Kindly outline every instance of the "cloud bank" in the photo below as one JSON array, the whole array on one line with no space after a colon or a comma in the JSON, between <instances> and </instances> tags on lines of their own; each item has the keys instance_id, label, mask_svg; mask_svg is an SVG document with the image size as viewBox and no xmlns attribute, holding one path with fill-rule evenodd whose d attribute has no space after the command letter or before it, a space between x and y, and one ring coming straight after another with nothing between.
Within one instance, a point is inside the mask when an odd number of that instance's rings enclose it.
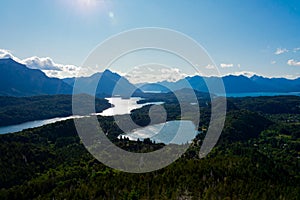
<instances>
[{"instance_id":1,"label":"cloud bank","mask_svg":"<svg viewBox=\"0 0 300 200\"><path fill-rule=\"evenodd\" d=\"M274 53L275 55L279 55L287 52L290 51L285 48L277 48L275 52Z\"/></svg>"},{"instance_id":2,"label":"cloud bank","mask_svg":"<svg viewBox=\"0 0 300 200\"><path fill-rule=\"evenodd\" d=\"M0 49L0 59L6 58L10 58L20 63L25 65L29 68L34 69L38 69L44 72L47 76L52 77L62 78L73 77L77 76L78 73L80 69L80 67L73 65L67 65L55 63L51 58L47 57L41 58L36 56L24 59L21 59L13 55L13 54L10 50Z\"/></svg>"},{"instance_id":3,"label":"cloud bank","mask_svg":"<svg viewBox=\"0 0 300 200\"><path fill-rule=\"evenodd\" d=\"M127 79L132 83L136 84L137 83L143 83L147 82L152 83L161 81L166 80L164 81L174 82L179 80L182 79L188 75L184 73L179 69L177 68L171 68L163 66L156 64L150 64L148 65L136 66L134 69L126 74L124 74Z\"/></svg>"},{"instance_id":4,"label":"cloud bank","mask_svg":"<svg viewBox=\"0 0 300 200\"><path fill-rule=\"evenodd\" d=\"M10 58L18 62L22 61L21 60L13 55L11 51L4 49L0 49L0 59L6 58Z\"/></svg>"},{"instance_id":5,"label":"cloud bank","mask_svg":"<svg viewBox=\"0 0 300 200\"><path fill-rule=\"evenodd\" d=\"M234 66L233 64L229 64L221 63L220 66L222 68L230 68Z\"/></svg>"},{"instance_id":6,"label":"cloud bank","mask_svg":"<svg viewBox=\"0 0 300 200\"><path fill-rule=\"evenodd\" d=\"M291 59L287 61L287 64L291 66L300 66L300 61L297 61L293 59Z\"/></svg>"}]
</instances>

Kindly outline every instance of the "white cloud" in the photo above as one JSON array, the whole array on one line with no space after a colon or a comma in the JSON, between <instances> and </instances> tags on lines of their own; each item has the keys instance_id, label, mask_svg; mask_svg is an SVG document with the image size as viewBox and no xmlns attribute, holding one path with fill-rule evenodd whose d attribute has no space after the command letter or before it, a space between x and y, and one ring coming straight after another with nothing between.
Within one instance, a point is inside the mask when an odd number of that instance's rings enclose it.
<instances>
[{"instance_id":1,"label":"white cloud","mask_svg":"<svg viewBox=\"0 0 300 200\"><path fill-rule=\"evenodd\" d=\"M222 68L230 68L234 66L233 64L229 64L221 63L220 66Z\"/></svg>"},{"instance_id":2,"label":"white cloud","mask_svg":"<svg viewBox=\"0 0 300 200\"><path fill-rule=\"evenodd\" d=\"M152 72L156 71L150 67L148 67L148 70Z\"/></svg>"},{"instance_id":3,"label":"white cloud","mask_svg":"<svg viewBox=\"0 0 300 200\"><path fill-rule=\"evenodd\" d=\"M18 62L20 62L20 59L14 56L11 51L4 49L0 49L0 59L9 58L10 58Z\"/></svg>"},{"instance_id":4,"label":"white cloud","mask_svg":"<svg viewBox=\"0 0 300 200\"><path fill-rule=\"evenodd\" d=\"M65 78L72 77L77 77L79 73L80 69L76 67L76 69L74 69L74 67L65 66L61 69L63 70L41 70L49 77Z\"/></svg>"},{"instance_id":5,"label":"white cloud","mask_svg":"<svg viewBox=\"0 0 300 200\"><path fill-rule=\"evenodd\" d=\"M273 65L276 64L276 61L271 61L272 66Z\"/></svg>"},{"instance_id":6,"label":"white cloud","mask_svg":"<svg viewBox=\"0 0 300 200\"><path fill-rule=\"evenodd\" d=\"M287 61L287 64L291 66L300 66L300 61L297 61L293 59L291 59Z\"/></svg>"},{"instance_id":7,"label":"white cloud","mask_svg":"<svg viewBox=\"0 0 300 200\"><path fill-rule=\"evenodd\" d=\"M135 84L138 83L142 83L147 82L152 83L156 82L165 81L174 82L179 80L182 79L188 75L184 73L180 70L181 69L167 67L157 64L149 64L145 65L134 67L134 69L129 72L125 74L125 76L130 82Z\"/></svg>"},{"instance_id":8,"label":"white cloud","mask_svg":"<svg viewBox=\"0 0 300 200\"><path fill-rule=\"evenodd\" d=\"M295 74L290 74L282 76L285 77L284 78L292 80L295 79L299 78L299 73ZM283 77L281 76L277 78L281 78Z\"/></svg>"},{"instance_id":9,"label":"white cloud","mask_svg":"<svg viewBox=\"0 0 300 200\"><path fill-rule=\"evenodd\" d=\"M294 48L293 51L295 52L300 51L300 47L296 48Z\"/></svg>"},{"instance_id":10,"label":"white cloud","mask_svg":"<svg viewBox=\"0 0 300 200\"><path fill-rule=\"evenodd\" d=\"M13 55L11 51L3 49L0 49L0 59L6 58L10 58L20 63L25 65L29 68L34 69L38 69L44 72L47 76L52 77L64 78L68 77L72 77L76 76L80 69L81 68L74 65L67 65L55 63L52 59L48 57L42 58L36 56L24 59L23 60Z\"/></svg>"},{"instance_id":11,"label":"white cloud","mask_svg":"<svg viewBox=\"0 0 300 200\"><path fill-rule=\"evenodd\" d=\"M30 68L34 69L47 70L54 70L61 71L61 69L53 62L51 58L48 57L44 58L40 58L35 56L33 57L27 58L21 61Z\"/></svg>"},{"instance_id":12,"label":"white cloud","mask_svg":"<svg viewBox=\"0 0 300 200\"><path fill-rule=\"evenodd\" d=\"M29 68L35 69L39 69L43 71L47 76L52 77L64 78L69 77L76 77L80 69L81 68L74 65L67 65L55 63L52 59L48 57L44 58L40 58L35 56L36 57L32 57L22 60L23 65L24 64Z\"/></svg>"},{"instance_id":13,"label":"white cloud","mask_svg":"<svg viewBox=\"0 0 300 200\"><path fill-rule=\"evenodd\" d=\"M215 69L215 66L210 64L209 63L208 65L204 67L207 69Z\"/></svg>"},{"instance_id":14,"label":"white cloud","mask_svg":"<svg viewBox=\"0 0 300 200\"><path fill-rule=\"evenodd\" d=\"M260 74L250 71L237 71L239 72L228 73L221 76L226 76L231 75L238 76L242 75L247 77L250 78L254 76L254 75L261 76L265 78L279 78L294 79L299 78L300 73L298 73L290 75L289 74L285 75L280 75L276 76L272 75L273 76Z\"/></svg>"},{"instance_id":15,"label":"white cloud","mask_svg":"<svg viewBox=\"0 0 300 200\"><path fill-rule=\"evenodd\" d=\"M239 76L241 75L245 76L249 78L255 75L262 76L264 76L251 71L235 71L237 72L224 73L216 75L206 76L209 77L222 77L231 75L235 76ZM265 75L264 77L266 77Z\"/></svg>"},{"instance_id":16,"label":"white cloud","mask_svg":"<svg viewBox=\"0 0 300 200\"><path fill-rule=\"evenodd\" d=\"M285 48L277 48L275 52L273 53L276 55L281 55L279 54L287 53L289 50Z\"/></svg>"},{"instance_id":17,"label":"white cloud","mask_svg":"<svg viewBox=\"0 0 300 200\"><path fill-rule=\"evenodd\" d=\"M227 74L228 75L233 75L237 76L242 75L247 77L251 77L258 74L254 73L256 72L246 71L237 71L239 72L235 72Z\"/></svg>"}]
</instances>

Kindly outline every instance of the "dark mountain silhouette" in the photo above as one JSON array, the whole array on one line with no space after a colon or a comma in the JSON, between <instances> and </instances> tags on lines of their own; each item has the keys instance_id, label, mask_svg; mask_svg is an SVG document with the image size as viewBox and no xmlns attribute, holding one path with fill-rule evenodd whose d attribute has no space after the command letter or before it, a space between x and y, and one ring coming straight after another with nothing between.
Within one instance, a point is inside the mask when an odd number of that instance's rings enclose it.
<instances>
[{"instance_id":1,"label":"dark mountain silhouette","mask_svg":"<svg viewBox=\"0 0 300 200\"><path fill-rule=\"evenodd\" d=\"M50 78L45 75L42 71L34 69L29 69L24 65L17 62L9 58L10 59L0 59L0 96L29 96L47 94L69 94L72 92L72 88L67 84L61 80L57 78Z\"/></svg>"},{"instance_id":2,"label":"dark mountain silhouette","mask_svg":"<svg viewBox=\"0 0 300 200\"><path fill-rule=\"evenodd\" d=\"M0 96L31 96L49 94L47 95L58 94L72 94L75 78L68 78L64 79L52 78L47 77L43 72L37 69L31 69L9 58L10 59L0 59ZM119 95L123 97L130 97L130 96L139 94L142 92L138 89L126 79L117 74L105 69L104 72L95 74L89 77L83 77L77 78L77 93L84 93L98 96L99 97L107 97L115 95ZM96 91L92 88L97 86Z\"/></svg>"},{"instance_id":3,"label":"dark mountain silhouette","mask_svg":"<svg viewBox=\"0 0 300 200\"><path fill-rule=\"evenodd\" d=\"M292 80L284 78L268 78L260 76L255 75L249 78L245 76L241 75L239 76L229 75L222 77L201 77L199 76L187 77L176 82L169 82L165 81L161 82L148 84L149 83L140 84L138 85L141 90L146 91L157 91L166 92L166 88L173 91L183 89L187 86L196 90L203 92L208 92L207 84L209 84L213 89L217 91L217 86L221 79L223 81L225 89L227 93L236 93L259 92L300 92L300 78Z\"/></svg>"},{"instance_id":4,"label":"dark mountain silhouette","mask_svg":"<svg viewBox=\"0 0 300 200\"><path fill-rule=\"evenodd\" d=\"M154 83L140 84L136 84L137 87L140 87L140 89L149 93L157 91L159 91L163 93L166 93L172 91L168 88L167 87L167 83L169 82L164 82L165 84L158 83Z\"/></svg>"},{"instance_id":5,"label":"dark mountain silhouette","mask_svg":"<svg viewBox=\"0 0 300 200\"><path fill-rule=\"evenodd\" d=\"M30 69L23 65L11 59L0 59L0 96L30 96L48 94L72 94L74 83L76 79L76 89L75 93L84 93L101 97L120 96L124 97L137 96L143 96L141 91L154 91L167 93L168 92L188 88L203 92L208 92L207 82L213 89L212 93L218 94L218 84L222 78L227 93L265 92L300 92L300 78L292 80L281 78L268 78L255 75L249 78L243 75L237 76L232 75L221 77L201 77L199 76L187 77L176 82L171 82L165 81L154 83L146 83L133 85L125 78L116 73L106 70L101 73L96 73L89 77L69 78L64 79L52 78L47 77L42 71L35 69Z\"/></svg>"},{"instance_id":6,"label":"dark mountain silhouette","mask_svg":"<svg viewBox=\"0 0 300 200\"><path fill-rule=\"evenodd\" d=\"M271 92L275 92L279 91L282 92L298 92L300 89L300 78L292 80L287 79L283 78L267 78L260 76L255 75L250 78L252 82L254 82L261 86L265 86L264 87L265 92L267 90Z\"/></svg>"},{"instance_id":7,"label":"dark mountain silhouette","mask_svg":"<svg viewBox=\"0 0 300 200\"><path fill-rule=\"evenodd\" d=\"M95 95L95 93L97 97L102 97L119 96L126 97L135 96L141 93L141 92L137 87L132 84L125 78L116 73L112 72L109 70L105 70L104 72L100 73L96 73L89 77L80 77L76 79L76 90L73 91L76 93L86 93L91 95ZM64 81L73 87L74 86L75 78L68 78L64 79Z\"/></svg>"}]
</instances>

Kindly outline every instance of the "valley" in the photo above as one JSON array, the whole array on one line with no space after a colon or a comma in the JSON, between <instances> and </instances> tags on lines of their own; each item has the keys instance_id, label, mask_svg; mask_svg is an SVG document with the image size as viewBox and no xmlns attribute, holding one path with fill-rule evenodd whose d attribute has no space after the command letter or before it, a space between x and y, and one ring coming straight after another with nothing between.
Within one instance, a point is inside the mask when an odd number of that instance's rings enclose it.
<instances>
[{"instance_id":1,"label":"valley","mask_svg":"<svg viewBox=\"0 0 300 200\"><path fill-rule=\"evenodd\" d=\"M0 200L300 200L300 0L228 0L224 1L144 0L39 0L14 1L0 1L1 30L0 35Z\"/></svg>"},{"instance_id":2,"label":"valley","mask_svg":"<svg viewBox=\"0 0 300 200\"><path fill-rule=\"evenodd\" d=\"M154 199L163 197L163 199L178 198L185 196L208 199L217 197L243 199L254 199L258 196L268 196L268 198L275 198L279 195L287 199L295 199L299 194L299 167L300 163L299 159L300 145L299 109L300 97L292 96L282 96L278 97L262 97L234 98L228 99L228 111L224 129L217 145L205 159L198 159L198 154L205 132L196 136L187 152L178 160L166 168L146 174L130 174L113 170L100 163L87 152L77 134L72 120L63 121L16 133L0 135L0 142L1 156L0 169L1 184L0 195L1 199L81 198L90 199L116 198L120 199L135 198L147 198ZM115 125L112 117L97 116L101 126L108 134L108 138L119 147L131 152L145 152L154 151L163 147L163 143L154 143L150 140L132 141L125 137L117 138L123 132ZM145 126L150 122L147 113L149 106L132 111L131 118L138 124ZM169 120L179 118L180 112L176 103L165 103L164 106L167 111ZM201 108L200 132L208 125L210 115L209 106ZM280 120L285 119L287 115L295 116L294 121ZM273 110L274 102L280 110ZM258 104L261 100L264 104Z\"/></svg>"},{"instance_id":3,"label":"valley","mask_svg":"<svg viewBox=\"0 0 300 200\"><path fill-rule=\"evenodd\" d=\"M123 77L108 70L89 77L84 77L77 79L81 86L72 96L71 91L75 83L75 79L57 79L45 78L45 82L37 84L38 88L29 92L23 86L27 87L26 78L33 76L31 70L21 76L24 82L20 86L2 79L7 87L0 97L0 126L4 127L38 120L42 120L38 126L25 127L14 132L0 135L0 199L183 199L255 199L262 197L275 199L279 196L283 199L297 199L299 195L300 176L299 172L300 162L300 98L293 87L289 85L290 91L274 87L271 91L260 85L261 91L249 86L258 80L264 85L263 77L223 77L226 90L236 94L227 98L227 113L224 127L215 147L205 158L199 159L199 153L205 139L211 118L211 104L225 97L207 93L199 77L187 78L193 88L181 88L179 82L165 83L159 88L155 84L145 85L133 85ZM109 140L118 147L129 152L146 153L157 151L171 144L180 147L186 143L190 144L186 152L177 160L165 168L148 173L134 174L119 171L106 166L93 157L87 149L96 146L96 139L88 147L78 134L73 120L85 121L91 116L95 117ZM182 128L184 134L179 137L175 134L180 123L187 123ZM291 81L280 79L282 85L293 84L298 88L298 80ZM12 67L23 68L12 60L1 61ZM240 81L248 83L237 88L231 84L230 78L235 83ZM74 116L73 105L80 105L79 115ZM94 113L84 109L94 105ZM50 91L48 82L56 82ZM280 81L276 79L268 79L267 83ZM92 84L97 86L95 95ZM211 81L215 78L205 78L205 81ZM66 90L59 90L63 87L70 88ZM143 89L153 91L144 93ZM252 88L247 91L242 87ZM41 72L33 72L43 76ZM120 86L120 90L113 89Z\"/></svg>"}]
</instances>

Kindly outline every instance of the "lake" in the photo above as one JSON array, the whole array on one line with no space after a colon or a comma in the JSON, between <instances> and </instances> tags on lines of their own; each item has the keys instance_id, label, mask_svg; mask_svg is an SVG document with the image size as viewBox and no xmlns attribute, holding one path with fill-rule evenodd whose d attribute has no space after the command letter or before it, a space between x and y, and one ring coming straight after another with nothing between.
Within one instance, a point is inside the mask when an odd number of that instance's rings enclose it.
<instances>
[{"instance_id":1,"label":"lake","mask_svg":"<svg viewBox=\"0 0 300 200\"><path fill-rule=\"evenodd\" d=\"M195 126L192 121L184 120L178 120L174 121L170 121L163 123L147 126L146 127L133 130L133 131L123 135L120 135L119 138L122 137L127 137L131 140L137 141L138 139L142 141L146 138L149 138L157 143L171 144L181 144L190 143L195 137L199 132L197 131ZM180 134L175 134L178 133Z\"/></svg>"},{"instance_id":2,"label":"lake","mask_svg":"<svg viewBox=\"0 0 300 200\"><path fill-rule=\"evenodd\" d=\"M121 115L126 114L130 114L130 113L132 110L140 108L146 105L154 104L156 105L163 104L163 102L153 102L141 104L137 104L137 100L138 101L143 99L139 97L134 97L127 99L123 99L119 97L114 97L112 98L106 98L109 102L109 103L114 105L114 107L109 108L100 113L96 113L96 115L106 116Z\"/></svg>"},{"instance_id":3,"label":"lake","mask_svg":"<svg viewBox=\"0 0 300 200\"><path fill-rule=\"evenodd\" d=\"M135 97L127 99L123 99L120 97L113 97L111 98L106 98L109 102L115 106L107 109L100 113L93 113L93 115L110 116L116 115L129 114L132 110L140 108L146 105L153 104L163 104L163 102L157 102L141 104L136 103L143 98ZM85 117L83 116L70 116L68 117L59 117L50 119L31 121L20 124L8 126L0 127L0 134L11 133L21 131L25 129L39 127L44 125L66 120L76 118ZM227 97L247 97L268 96L289 95L293 95L300 96L300 92L282 93L259 92L255 93L227 93ZM163 135L157 135L154 139L158 141L163 140L161 141L166 141L166 139L162 139ZM134 139L134 135L143 133L140 129L139 132L131 135ZM156 129L160 127L153 127L152 128ZM151 128L146 131L149 132ZM170 131L167 128L166 131Z\"/></svg>"},{"instance_id":4,"label":"lake","mask_svg":"<svg viewBox=\"0 0 300 200\"><path fill-rule=\"evenodd\" d=\"M110 108L107 109L100 113L93 113L92 115L110 116L117 115L125 114L129 114L132 110L140 108L146 105L153 104L161 104L164 102L158 102L141 104L137 104L137 101L141 100L142 98L135 97L133 98L127 99L123 99L120 97L114 97L110 98L106 98L109 102L110 103L114 105L114 107ZM6 126L0 127L0 134L11 133L22 131L22 130L30 128L34 128L53 123L70 119L86 117L87 116L71 116L67 117L59 117L50 119L40 120L31 121L15 125Z\"/></svg>"},{"instance_id":5,"label":"lake","mask_svg":"<svg viewBox=\"0 0 300 200\"><path fill-rule=\"evenodd\" d=\"M0 127L0 134L11 133L18 132L23 130L26 129L39 127L44 125L54 123L60 121L68 120L69 119L80 118L83 116L70 116L68 117L59 117L50 119L42 120L31 121L15 125L6 126Z\"/></svg>"},{"instance_id":6,"label":"lake","mask_svg":"<svg viewBox=\"0 0 300 200\"><path fill-rule=\"evenodd\" d=\"M250 92L248 93L228 93L227 92L226 97L251 97L268 96L287 96L289 95L300 96L300 92L290 92L284 93L268 92ZM221 94L220 96L222 96Z\"/></svg>"}]
</instances>

